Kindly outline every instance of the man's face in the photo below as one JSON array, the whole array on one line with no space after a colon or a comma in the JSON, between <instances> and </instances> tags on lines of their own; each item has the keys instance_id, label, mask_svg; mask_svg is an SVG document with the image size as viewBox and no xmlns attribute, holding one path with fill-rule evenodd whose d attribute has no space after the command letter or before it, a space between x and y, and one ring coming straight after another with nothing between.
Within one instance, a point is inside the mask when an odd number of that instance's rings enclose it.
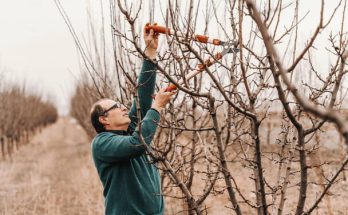
<instances>
[{"instance_id":1,"label":"man's face","mask_svg":"<svg viewBox=\"0 0 348 215\"><path fill-rule=\"evenodd\" d=\"M103 118L103 122L101 123L108 125L111 129L112 130L118 130L122 128L123 128L127 129L130 122L131 121L128 115L128 109L122 106L122 107L112 100L102 100L100 104L106 112L105 116Z\"/></svg>"}]
</instances>

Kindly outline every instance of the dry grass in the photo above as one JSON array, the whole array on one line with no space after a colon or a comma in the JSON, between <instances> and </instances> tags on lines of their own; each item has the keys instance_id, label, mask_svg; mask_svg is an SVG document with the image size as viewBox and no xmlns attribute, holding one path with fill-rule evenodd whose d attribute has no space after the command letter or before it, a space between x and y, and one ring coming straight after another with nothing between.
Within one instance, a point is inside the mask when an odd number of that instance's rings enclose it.
<instances>
[{"instance_id":1,"label":"dry grass","mask_svg":"<svg viewBox=\"0 0 348 215\"><path fill-rule=\"evenodd\" d=\"M53 125L46 128L32 140L31 144L27 144L14 154L13 161L0 161L0 215L28 215L32 214L67 215L74 215L103 214L104 207L103 202L102 189L91 158L89 141L86 134L74 120L63 118ZM234 162L229 164L231 172L245 197L254 201L254 194L250 191L255 188L252 179L250 179L251 171L243 166L241 162ZM341 181L332 187L331 205L335 214L348 214L348 206L344 203L348 196L348 181L343 181L341 176ZM226 193L216 196L211 194L205 202L209 213L219 215L232 214ZM286 201L285 214L293 214L298 195L297 179L292 179L289 190L289 195ZM335 171L338 167L337 149L321 151L318 155L322 160L335 161L330 167L325 169L326 174ZM166 197L166 214L185 214L182 200L174 200ZM275 181L276 175L275 164L264 159L264 163L267 181L272 185ZM314 201L321 188L312 184L309 188L307 205ZM201 178L195 177L193 193L195 195L202 193ZM327 214L326 202L325 199L314 214ZM263 151L270 152L280 150L275 145L263 146ZM309 178L311 182L318 180L313 170L309 170ZM222 190L224 183L221 178L215 186L216 190ZM246 205L241 205L243 210L247 214L256 214L254 210L246 209ZM298 164L294 163L293 168L298 170ZM205 167L198 165L198 169ZM237 150L238 146L232 147Z\"/></svg>"},{"instance_id":2,"label":"dry grass","mask_svg":"<svg viewBox=\"0 0 348 215\"><path fill-rule=\"evenodd\" d=\"M233 177L238 185L240 190L248 200L256 202L254 191L255 189L254 181L251 179L252 175L252 170L245 167L246 163L236 161L238 162L229 163L229 168ZM334 215L344 215L348 214L348 205L344 202L348 197L348 181L343 179L342 173L338 183L334 184L330 190L330 203ZM205 206L208 212L207 214L222 215L234 214L231 209L232 205L228 200L227 191L222 194L218 193L210 195L205 202ZM298 186L296 185L300 180L298 175L296 175L291 177L283 214L287 215L295 213L297 201L298 201ZM322 190L321 186L312 183L319 183L319 179L313 169L309 169L309 184L305 209L311 206ZM338 169L340 164L337 150L331 150L327 149L327 151L322 151L316 155L320 157L322 161L330 161L333 163L325 168L324 167L325 174L330 176ZM263 164L265 169L264 174L268 183L273 186L276 182L277 164L266 159L263 159ZM184 211L183 202L182 200L172 199L167 199L167 204L166 206L169 212L168 214L176 214L187 215ZM193 194L197 197L201 194L203 189L202 184L204 184L203 177L196 177L193 183ZM328 214L327 203L327 198L323 200L313 214L323 215ZM257 214L256 210L251 208L245 204L241 204L243 214ZM215 189L218 191L224 190L225 185L222 177L216 182ZM280 149L274 145L271 145L263 147L263 152L272 152L277 151ZM299 163L293 163L292 168L295 170L299 170ZM204 165L198 165L197 169L203 169ZM271 203L271 196L268 196L267 202ZM243 200L238 197L239 202ZM308 160L308 164L312 161Z\"/></svg>"},{"instance_id":3,"label":"dry grass","mask_svg":"<svg viewBox=\"0 0 348 215\"><path fill-rule=\"evenodd\" d=\"M103 201L102 192L90 155L88 140L83 130L73 121L66 119L60 119L57 123L47 128L33 139L31 144L25 146L13 156L13 162L7 161L0 163L0 215L43 214L56 215L67 214L72 215L103 214Z\"/></svg>"}]
</instances>

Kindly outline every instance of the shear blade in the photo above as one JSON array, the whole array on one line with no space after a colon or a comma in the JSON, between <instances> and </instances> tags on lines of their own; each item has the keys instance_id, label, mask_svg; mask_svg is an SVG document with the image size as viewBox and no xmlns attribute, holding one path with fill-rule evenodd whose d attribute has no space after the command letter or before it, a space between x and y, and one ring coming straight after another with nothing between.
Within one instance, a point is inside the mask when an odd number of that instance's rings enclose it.
<instances>
[{"instance_id":1,"label":"shear blade","mask_svg":"<svg viewBox=\"0 0 348 215\"><path fill-rule=\"evenodd\" d=\"M237 48L227 47L229 48L225 48L221 53L223 55L227 54L228 53L238 53L239 51L239 49Z\"/></svg>"},{"instance_id":2,"label":"shear blade","mask_svg":"<svg viewBox=\"0 0 348 215\"><path fill-rule=\"evenodd\" d=\"M241 50L238 48L230 48L228 52L229 53L237 53Z\"/></svg>"},{"instance_id":3,"label":"shear blade","mask_svg":"<svg viewBox=\"0 0 348 215\"><path fill-rule=\"evenodd\" d=\"M234 46L235 44L236 43L232 42L221 41L220 45L223 46Z\"/></svg>"}]
</instances>

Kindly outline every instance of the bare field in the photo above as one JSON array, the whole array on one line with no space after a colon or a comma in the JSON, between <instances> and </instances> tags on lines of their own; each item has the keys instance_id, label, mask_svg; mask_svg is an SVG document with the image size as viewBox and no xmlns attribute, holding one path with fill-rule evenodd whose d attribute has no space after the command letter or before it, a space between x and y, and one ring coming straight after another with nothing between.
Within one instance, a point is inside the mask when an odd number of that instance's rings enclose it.
<instances>
[{"instance_id":1,"label":"bare field","mask_svg":"<svg viewBox=\"0 0 348 215\"><path fill-rule=\"evenodd\" d=\"M13 161L0 161L0 215L19 215L40 214L59 215L63 214L76 215L103 214L103 199L101 186L99 183L90 155L89 145L87 137L83 130L71 120L65 118L60 120L55 124L50 126L43 130L43 132L35 137L29 145L24 146L17 152L13 156Z\"/></svg>"},{"instance_id":2,"label":"bare field","mask_svg":"<svg viewBox=\"0 0 348 215\"><path fill-rule=\"evenodd\" d=\"M57 123L48 127L35 137L30 144L24 146L13 155L12 161L0 161L0 215L26 215L30 214L69 215L103 214L103 202L102 189L91 158L89 141L85 133L75 121L68 118L61 118ZM245 197L254 201L254 194L250 191L255 187L250 177L252 172L240 162L231 162L230 167L231 173ZM329 205L334 214L348 214L348 205L344 202L348 197L348 182L340 176L341 181L332 186ZM223 195L215 196L211 193L206 202L206 207L209 214L221 215L226 214L233 214L225 191ZM331 165L324 169L325 174L329 175L335 172L339 166L340 159L338 151L334 149L327 149L312 157L320 157L321 161L332 161ZM284 214L293 214L298 196L298 188L296 184L299 179L291 179ZM311 169L309 175L310 186L306 206L310 206L321 191L321 186L317 185L318 175ZM166 214L184 214L182 201L167 199ZM277 171L275 164L264 159L266 180L271 184L275 183ZM314 214L327 214L328 199L324 199ZM193 195L199 194L202 190L201 179L197 177L194 182ZM265 153L280 150L274 145L267 145L262 148ZM216 190L223 190L223 180L219 179L216 185ZM255 210L247 210L242 203L241 207L246 214L256 214ZM298 170L298 163L294 163L293 168ZM315 162L310 157L308 163Z\"/></svg>"}]
</instances>

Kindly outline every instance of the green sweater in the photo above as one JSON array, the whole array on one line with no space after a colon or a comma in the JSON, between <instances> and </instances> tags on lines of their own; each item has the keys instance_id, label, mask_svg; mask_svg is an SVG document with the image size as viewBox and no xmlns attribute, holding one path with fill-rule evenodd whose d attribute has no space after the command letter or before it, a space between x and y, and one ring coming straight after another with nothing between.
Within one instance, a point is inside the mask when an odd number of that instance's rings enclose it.
<instances>
[{"instance_id":1,"label":"green sweater","mask_svg":"<svg viewBox=\"0 0 348 215\"><path fill-rule=\"evenodd\" d=\"M145 152L145 148L141 143L138 130L136 129L137 121L135 103L134 101L129 114L131 121L127 132L123 131L111 131L99 133L92 141L92 156L100 178L104 188L105 206L105 215L135 215L139 214L148 215L162 215L164 210L163 198L161 194L160 179L159 173L157 169L149 160ZM150 145L157 128L157 123L161 119L159 114L155 109L150 109L156 80L155 65L145 59L138 80L139 87L138 92L140 103L142 118L141 131L147 145Z\"/></svg>"}]
</instances>

